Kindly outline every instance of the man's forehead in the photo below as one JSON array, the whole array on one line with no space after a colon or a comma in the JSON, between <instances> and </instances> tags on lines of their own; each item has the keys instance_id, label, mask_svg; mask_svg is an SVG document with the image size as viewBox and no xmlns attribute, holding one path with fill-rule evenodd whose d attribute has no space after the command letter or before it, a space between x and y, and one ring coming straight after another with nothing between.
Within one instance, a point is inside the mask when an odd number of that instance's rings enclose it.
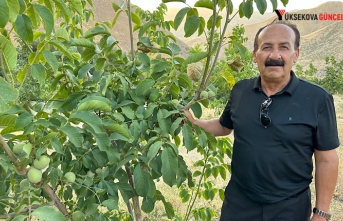
<instances>
[{"instance_id":1,"label":"man's forehead","mask_svg":"<svg viewBox=\"0 0 343 221\"><path fill-rule=\"evenodd\" d=\"M265 42L264 41L268 39L269 39L268 42L271 39L276 40L280 39L279 40L283 39L282 42L289 42L294 42L295 38L295 34L291 27L286 26L288 25L280 24L273 24L268 26L262 30L258 37L259 41ZM285 40L285 39L289 39L286 41Z\"/></svg>"},{"instance_id":2,"label":"man's forehead","mask_svg":"<svg viewBox=\"0 0 343 221\"><path fill-rule=\"evenodd\" d=\"M263 29L259 35L259 39L260 38L267 35L278 35L282 36L287 35L284 37L288 37L295 38L295 34L292 28L291 28L284 24L271 24Z\"/></svg>"}]
</instances>

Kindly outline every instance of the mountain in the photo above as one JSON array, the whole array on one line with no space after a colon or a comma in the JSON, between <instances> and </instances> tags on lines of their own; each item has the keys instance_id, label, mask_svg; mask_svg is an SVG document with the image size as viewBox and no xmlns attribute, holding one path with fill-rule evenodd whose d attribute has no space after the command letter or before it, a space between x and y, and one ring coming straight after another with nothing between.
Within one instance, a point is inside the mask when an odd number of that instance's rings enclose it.
<instances>
[{"instance_id":1,"label":"mountain","mask_svg":"<svg viewBox=\"0 0 343 221\"><path fill-rule=\"evenodd\" d=\"M325 56L335 56L336 59L343 60L343 37L342 33L343 27L343 20L336 21L320 20L288 20L298 26L301 35L300 48L301 51L298 63L306 68L312 62L317 69L321 76L325 66ZM266 13L262 15L255 11L250 19L245 18L241 18L237 15L233 18L229 24L228 31L229 36L232 28L238 24L244 25L246 31L245 36L249 38L245 45L249 50L253 50L253 40L258 29L270 23L277 18L275 12ZM111 32L114 38L119 41L120 47L127 51L130 51L130 44L128 18L124 12L119 17L116 24ZM322 13L336 13L341 15L343 19L343 2L338 2L330 1L311 9L291 11L285 13L292 14L315 14L318 16ZM115 14L111 5L113 0L93 0L94 7L95 22L102 22L106 20L112 21ZM197 44L203 44L207 41L204 36L198 37L196 34L189 38L184 38L183 24L181 24L178 30L170 30L178 39L178 43L182 50L182 56L188 56L187 50L191 47ZM176 13L181 9L170 8L165 16L165 21L174 20ZM197 12L207 20L211 15L211 10L200 8ZM134 42L138 42L137 31L134 36ZM114 0L118 5L123 0ZM225 56L222 53L221 57Z\"/></svg>"},{"instance_id":2,"label":"mountain","mask_svg":"<svg viewBox=\"0 0 343 221\"><path fill-rule=\"evenodd\" d=\"M119 5L124 1L120 0L93 0L93 4L94 6L93 10L94 14L94 21L90 21L88 24L88 28L93 27L96 21L98 23L102 22L107 21L113 22L112 21L115 15L116 14L112 6L112 1ZM119 46L124 50L128 52L131 48L129 34L129 25L128 16L123 11L119 16L113 29L109 30L112 36L119 42ZM179 38L177 43L181 49L181 56L188 56L188 52L189 46L183 42ZM136 50L136 44L138 41L138 31L135 31L133 37L134 47ZM136 8L131 8L133 12ZM168 34L168 31L165 33Z\"/></svg>"}]
</instances>

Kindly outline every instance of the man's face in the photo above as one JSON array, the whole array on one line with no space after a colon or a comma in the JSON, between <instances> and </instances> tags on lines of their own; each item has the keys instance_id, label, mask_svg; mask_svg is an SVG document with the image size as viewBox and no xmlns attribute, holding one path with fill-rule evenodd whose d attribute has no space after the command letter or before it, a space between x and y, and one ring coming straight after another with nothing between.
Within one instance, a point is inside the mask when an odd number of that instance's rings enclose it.
<instances>
[{"instance_id":1,"label":"man's face","mask_svg":"<svg viewBox=\"0 0 343 221\"><path fill-rule=\"evenodd\" d=\"M290 77L290 72L292 68L293 63L296 63L299 55L299 49L295 50L294 46L295 38L295 34L293 30L289 27L285 25L281 24L276 24L269 26L262 30L258 37L258 50L253 52L254 58L254 62L256 62L261 75L261 78L267 81L280 80Z\"/></svg>"}]
</instances>

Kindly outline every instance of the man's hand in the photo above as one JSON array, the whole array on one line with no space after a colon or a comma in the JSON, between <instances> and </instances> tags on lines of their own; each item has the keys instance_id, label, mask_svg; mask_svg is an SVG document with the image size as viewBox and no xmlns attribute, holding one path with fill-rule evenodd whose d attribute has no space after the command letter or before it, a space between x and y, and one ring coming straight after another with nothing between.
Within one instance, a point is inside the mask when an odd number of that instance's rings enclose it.
<instances>
[{"instance_id":1,"label":"man's hand","mask_svg":"<svg viewBox=\"0 0 343 221\"><path fill-rule=\"evenodd\" d=\"M189 110L183 110L188 120L193 123L195 122L195 119L192 114L191 114Z\"/></svg>"}]
</instances>

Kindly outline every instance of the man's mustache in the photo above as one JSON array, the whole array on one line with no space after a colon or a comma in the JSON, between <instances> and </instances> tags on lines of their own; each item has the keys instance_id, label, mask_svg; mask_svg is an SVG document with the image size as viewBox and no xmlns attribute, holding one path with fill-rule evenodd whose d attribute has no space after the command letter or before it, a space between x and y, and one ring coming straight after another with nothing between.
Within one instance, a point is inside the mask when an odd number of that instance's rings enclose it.
<instances>
[{"instance_id":1,"label":"man's mustache","mask_svg":"<svg viewBox=\"0 0 343 221\"><path fill-rule=\"evenodd\" d=\"M282 60L274 60L270 59L265 62L265 66L284 66L284 61Z\"/></svg>"}]
</instances>

